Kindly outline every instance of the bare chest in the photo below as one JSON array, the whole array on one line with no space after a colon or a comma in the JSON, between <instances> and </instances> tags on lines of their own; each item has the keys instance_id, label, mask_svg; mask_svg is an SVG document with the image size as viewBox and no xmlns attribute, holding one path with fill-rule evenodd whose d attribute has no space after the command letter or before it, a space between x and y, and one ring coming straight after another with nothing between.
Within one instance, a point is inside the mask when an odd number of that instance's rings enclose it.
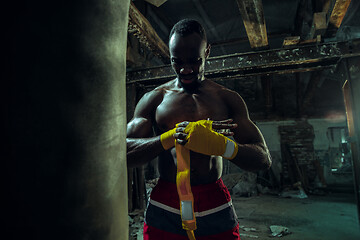
<instances>
[{"instance_id":1,"label":"bare chest","mask_svg":"<svg viewBox=\"0 0 360 240\"><path fill-rule=\"evenodd\" d=\"M163 100L159 105L156 110L155 115L155 120L160 131L165 131L174 128L177 123L184 121L195 121L203 119L220 120L224 120L229 118L229 111L227 106L220 96L213 94L209 93L191 94L175 92L170 92L165 94Z\"/></svg>"}]
</instances>

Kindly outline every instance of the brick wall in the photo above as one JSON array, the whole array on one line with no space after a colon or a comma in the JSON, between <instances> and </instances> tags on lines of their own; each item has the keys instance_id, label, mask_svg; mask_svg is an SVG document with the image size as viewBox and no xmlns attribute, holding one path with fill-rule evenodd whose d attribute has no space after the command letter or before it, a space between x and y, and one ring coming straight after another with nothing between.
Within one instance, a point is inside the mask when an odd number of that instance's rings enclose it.
<instances>
[{"instance_id":1,"label":"brick wall","mask_svg":"<svg viewBox=\"0 0 360 240\"><path fill-rule=\"evenodd\" d=\"M301 180L304 185L308 185L312 183L316 176L316 172L314 167L313 162L315 158L314 149L314 140L315 136L313 127L306 121L298 121L293 125L289 125L279 126L279 133L280 135L282 148L281 149L283 157L282 162L283 160L283 184L290 184L297 180Z\"/></svg>"}]
</instances>

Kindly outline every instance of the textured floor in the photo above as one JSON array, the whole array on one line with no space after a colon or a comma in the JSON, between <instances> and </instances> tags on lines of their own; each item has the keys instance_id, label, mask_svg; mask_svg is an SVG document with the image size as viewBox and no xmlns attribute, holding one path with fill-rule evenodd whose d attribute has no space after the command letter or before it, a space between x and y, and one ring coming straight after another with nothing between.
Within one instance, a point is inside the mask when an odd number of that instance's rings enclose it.
<instances>
[{"instance_id":1,"label":"textured floor","mask_svg":"<svg viewBox=\"0 0 360 240\"><path fill-rule=\"evenodd\" d=\"M359 224L357 214L357 210L355 202L355 196L351 194L338 193L336 194L328 194L325 196L310 196L306 199L281 198L276 196L266 195L248 198L233 197L233 202L242 228L240 231L242 240L253 239L270 239L271 233L269 227L271 225L280 225L288 228L291 234L281 237L282 239L291 240L326 240L360 240ZM251 227L253 231L249 231Z\"/></svg>"},{"instance_id":2,"label":"textured floor","mask_svg":"<svg viewBox=\"0 0 360 240\"><path fill-rule=\"evenodd\" d=\"M240 224L240 232L242 240L267 239L275 239L271 236L270 225L280 225L288 228L291 233L280 238L286 240L360 240L359 224L357 214L357 208L355 202L355 195L346 193L334 193L323 196L310 196L305 199L285 198L269 195L265 195L253 197L237 197L233 196L233 201ZM137 211L132 215L133 221L130 225L130 240L138 240L142 239L143 211Z\"/></svg>"}]
</instances>

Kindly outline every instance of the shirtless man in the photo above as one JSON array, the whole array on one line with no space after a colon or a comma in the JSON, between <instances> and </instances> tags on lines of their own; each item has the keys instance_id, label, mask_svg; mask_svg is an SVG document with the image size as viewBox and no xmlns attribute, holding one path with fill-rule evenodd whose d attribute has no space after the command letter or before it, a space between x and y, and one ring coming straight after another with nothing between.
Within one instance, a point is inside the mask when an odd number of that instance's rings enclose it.
<instances>
[{"instance_id":1,"label":"shirtless man","mask_svg":"<svg viewBox=\"0 0 360 240\"><path fill-rule=\"evenodd\" d=\"M173 26L169 39L169 48L172 67L176 74L176 78L154 89L143 96L136 107L133 119L127 125L127 159L128 167L135 167L145 164L158 156L160 177L158 185L153 189L146 213L144 228L144 239L188 239L185 231L181 229L181 219L179 213L179 197L176 191L176 184L177 162L175 149L172 145L168 150L162 142L161 136L169 132L174 142L187 146L189 134L185 129L189 123L209 119L213 120L212 125L213 129L231 130L222 135L232 136L237 146L237 154L231 161L242 169L250 171L256 171L269 168L271 164L269 152L262 135L259 130L249 118L247 108L245 103L239 94L205 78L204 73L205 62L210 53L210 48L203 28L197 21L184 19ZM191 188L195 199L194 208L197 224L196 239L239 239L238 225L229 193L221 180L223 161L221 156L215 156L211 154L200 154L194 149L190 153L191 164L190 169Z\"/></svg>"}]
</instances>

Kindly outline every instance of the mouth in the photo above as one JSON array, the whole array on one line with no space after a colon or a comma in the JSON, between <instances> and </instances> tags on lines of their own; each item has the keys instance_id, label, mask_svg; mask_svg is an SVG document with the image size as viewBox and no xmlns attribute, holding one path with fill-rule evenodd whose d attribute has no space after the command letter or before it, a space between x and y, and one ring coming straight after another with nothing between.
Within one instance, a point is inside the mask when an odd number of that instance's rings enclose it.
<instances>
[{"instance_id":1,"label":"mouth","mask_svg":"<svg viewBox=\"0 0 360 240\"><path fill-rule=\"evenodd\" d=\"M196 79L196 77L194 76L179 76L181 82L187 84L194 82Z\"/></svg>"}]
</instances>

